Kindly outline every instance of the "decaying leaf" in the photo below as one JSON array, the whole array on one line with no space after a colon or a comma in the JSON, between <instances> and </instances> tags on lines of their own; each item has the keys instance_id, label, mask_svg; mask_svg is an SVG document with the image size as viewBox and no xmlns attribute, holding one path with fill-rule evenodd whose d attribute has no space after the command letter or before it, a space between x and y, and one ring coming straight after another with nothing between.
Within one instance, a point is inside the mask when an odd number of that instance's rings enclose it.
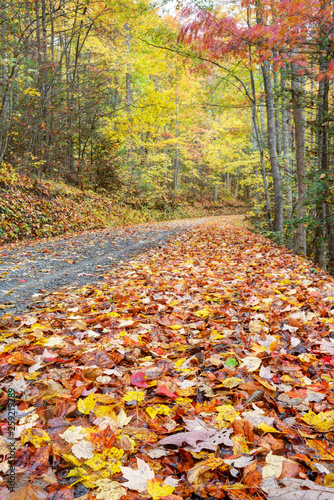
<instances>
[{"instance_id":1,"label":"decaying leaf","mask_svg":"<svg viewBox=\"0 0 334 500\"><path fill-rule=\"evenodd\" d=\"M141 459L137 458L137 465L138 469L133 469L129 467L121 467L121 471L125 479L128 481L122 484L122 485L132 490L135 490L139 492L144 492L147 488L147 481L151 481L154 477L154 471Z\"/></svg>"},{"instance_id":2,"label":"decaying leaf","mask_svg":"<svg viewBox=\"0 0 334 500\"><path fill-rule=\"evenodd\" d=\"M228 428L218 432L212 428L207 430L201 430L189 432L183 432L170 436L159 441L159 445L166 445L170 444L181 447L185 443L189 445L185 449L196 452L200 452L204 449L215 451L219 444L223 444L227 446L233 446L233 441L229 437L232 431Z\"/></svg>"},{"instance_id":3,"label":"decaying leaf","mask_svg":"<svg viewBox=\"0 0 334 500\"><path fill-rule=\"evenodd\" d=\"M122 487L121 483L104 478L106 479L99 479L94 482L98 487L97 491L94 491L94 496L99 500L120 500L121 497L126 494L126 489Z\"/></svg>"},{"instance_id":4,"label":"decaying leaf","mask_svg":"<svg viewBox=\"0 0 334 500\"><path fill-rule=\"evenodd\" d=\"M245 367L248 372L252 372L257 370L260 367L261 363L261 359L258 358L253 356L248 356L244 358L243 358L240 366L241 368Z\"/></svg>"},{"instance_id":5,"label":"decaying leaf","mask_svg":"<svg viewBox=\"0 0 334 500\"><path fill-rule=\"evenodd\" d=\"M275 455L270 451L267 456L265 460L266 464L263 468L262 472L262 476L264 480L272 476L276 477L277 478L281 475L282 471L283 462L286 460L286 457L277 455Z\"/></svg>"},{"instance_id":6,"label":"decaying leaf","mask_svg":"<svg viewBox=\"0 0 334 500\"><path fill-rule=\"evenodd\" d=\"M75 456L79 459L83 458L84 459L89 459L93 457L94 445L89 441L85 439L83 439L77 443L72 446L72 451Z\"/></svg>"},{"instance_id":7,"label":"decaying leaf","mask_svg":"<svg viewBox=\"0 0 334 500\"><path fill-rule=\"evenodd\" d=\"M333 488L322 486L307 479L302 479L287 477L289 478L283 478L278 482L285 486L282 488L276 488L268 490L268 500L334 500L334 492Z\"/></svg>"}]
</instances>

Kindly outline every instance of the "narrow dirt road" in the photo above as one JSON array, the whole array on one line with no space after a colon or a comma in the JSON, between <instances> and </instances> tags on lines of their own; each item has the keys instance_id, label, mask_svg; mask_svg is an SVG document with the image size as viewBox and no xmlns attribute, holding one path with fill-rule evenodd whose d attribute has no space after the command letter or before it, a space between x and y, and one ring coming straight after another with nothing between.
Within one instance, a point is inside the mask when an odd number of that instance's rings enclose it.
<instances>
[{"instance_id":1,"label":"narrow dirt road","mask_svg":"<svg viewBox=\"0 0 334 500\"><path fill-rule=\"evenodd\" d=\"M207 219L187 219L183 220L148 224L129 227L87 231L71 237L60 237L27 243L18 243L11 245L0 246L0 317L8 313L19 314L32 307L42 307L44 299L50 292L65 286L75 288L100 281L110 268L134 257L152 247L161 245L169 239L205 221Z\"/></svg>"}]
</instances>

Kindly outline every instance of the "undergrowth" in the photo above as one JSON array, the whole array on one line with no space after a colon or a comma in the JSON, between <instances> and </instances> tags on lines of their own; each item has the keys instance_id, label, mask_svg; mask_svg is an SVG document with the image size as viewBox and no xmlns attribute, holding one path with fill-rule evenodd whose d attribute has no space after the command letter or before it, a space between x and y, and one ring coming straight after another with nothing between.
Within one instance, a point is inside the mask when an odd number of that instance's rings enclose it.
<instances>
[{"instance_id":1,"label":"undergrowth","mask_svg":"<svg viewBox=\"0 0 334 500\"><path fill-rule=\"evenodd\" d=\"M128 205L116 194L102 195L89 190L81 190L60 182L46 181L37 182L29 177L18 173L8 165L2 165L0 169L0 242L5 243L17 240L25 240L58 235L86 230L174 219L201 217L211 215L230 215L244 212L244 205L238 201L227 200L213 204L207 203L203 206L183 203L173 209L169 208L164 210L150 209L141 206L134 208Z\"/></svg>"}]
</instances>

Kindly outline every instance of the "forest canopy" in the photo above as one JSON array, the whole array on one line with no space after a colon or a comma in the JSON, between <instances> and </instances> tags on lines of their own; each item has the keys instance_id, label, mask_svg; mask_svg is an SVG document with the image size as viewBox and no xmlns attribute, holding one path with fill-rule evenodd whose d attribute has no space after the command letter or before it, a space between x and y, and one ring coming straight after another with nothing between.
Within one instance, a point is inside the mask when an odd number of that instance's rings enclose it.
<instances>
[{"instance_id":1,"label":"forest canopy","mask_svg":"<svg viewBox=\"0 0 334 500\"><path fill-rule=\"evenodd\" d=\"M300 254L313 257L322 267L331 269L334 262L332 171L333 145L333 6L329 0L286 0L275 2L254 0L222 2L188 1L184 2L95 0L13 0L1 3L0 85L0 162L38 179L62 179L79 187L117 193L131 205L165 210L183 200L193 203L202 200L218 201L221 195L241 198L250 204L254 224Z\"/></svg>"}]
</instances>

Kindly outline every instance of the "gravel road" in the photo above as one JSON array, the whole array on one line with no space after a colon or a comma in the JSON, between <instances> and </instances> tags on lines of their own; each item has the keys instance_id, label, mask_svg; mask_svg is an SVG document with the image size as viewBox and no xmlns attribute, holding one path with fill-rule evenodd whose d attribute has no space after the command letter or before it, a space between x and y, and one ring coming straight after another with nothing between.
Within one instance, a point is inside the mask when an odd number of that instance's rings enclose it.
<instances>
[{"instance_id":1,"label":"gravel road","mask_svg":"<svg viewBox=\"0 0 334 500\"><path fill-rule=\"evenodd\" d=\"M128 227L88 231L69 237L59 237L27 243L17 243L10 245L0 246L0 317L8 313L18 315L30 309L43 306L43 299L51 292L64 287L78 288L88 284L92 284L102 280L109 269L155 246L161 246L169 239L205 221L207 219L188 219L176 221L147 224Z\"/></svg>"}]
</instances>

